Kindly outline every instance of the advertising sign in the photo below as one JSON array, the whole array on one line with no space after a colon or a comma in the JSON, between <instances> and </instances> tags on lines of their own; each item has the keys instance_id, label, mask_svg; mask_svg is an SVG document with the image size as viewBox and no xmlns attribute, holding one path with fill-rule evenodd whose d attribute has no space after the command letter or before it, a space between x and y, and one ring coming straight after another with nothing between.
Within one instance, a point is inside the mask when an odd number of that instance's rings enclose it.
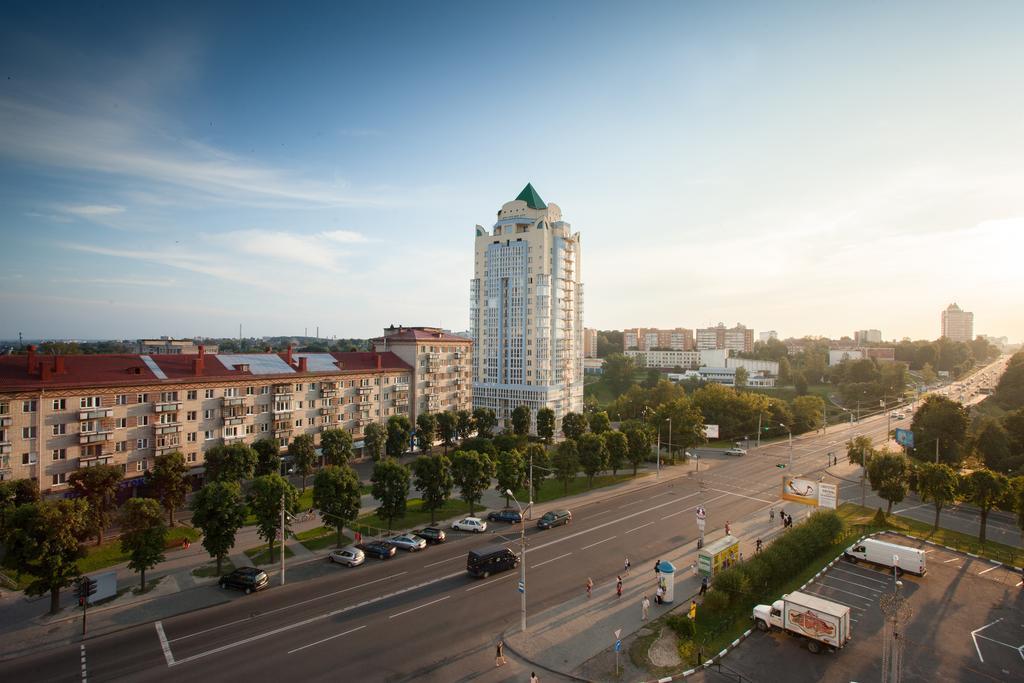
<instances>
[{"instance_id":1,"label":"advertising sign","mask_svg":"<svg viewBox=\"0 0 1024 683\"><path fill-rule=\"evenodd\" d=\"M818 506L826 508L837 509L838 487L836 484L818 483L819 495Z\"/></svg>"},{"instance_id":2,"label":"advertising sign","mask_svg":"<svg viewBox=\"0 0 1024 683\"><path fill-rule=\"evenodd\" d=\"M895 431L895 439L898 444L907 448L914 448L914 436L911 430L896 428Z\"/></svg>"},{"instance_id":3,"label":"advertising sign","mask_svg":"<svg viewBox=\"0 0 1024 683\"><path fill-rule=\"evenodd\" d=\"M782 499L785 500L814 506L818 506L818 491L819 483L813 480L799 477L795 477L787 475L783 477L783 484Z\"/></svg>"},{"instance_id":4,"label":"advertising sign","mask_svg":"<svg viewBox=\"0 0 1024 683\"><path fill-rule=\"evenodd\" d=\"M704 427L704 434L705 438L712 439L719 439L719 425L715 424L705 424Z\"/></svg>"}]
</instances>

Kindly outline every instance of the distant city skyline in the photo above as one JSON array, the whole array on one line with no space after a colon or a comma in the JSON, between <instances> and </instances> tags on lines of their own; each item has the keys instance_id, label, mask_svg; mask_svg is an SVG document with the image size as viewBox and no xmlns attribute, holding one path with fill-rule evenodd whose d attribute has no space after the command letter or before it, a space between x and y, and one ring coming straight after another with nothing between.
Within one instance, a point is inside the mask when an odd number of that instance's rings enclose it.
<instances>
[{"instance_id":1,"label":"distant city skyline","mask_svg":"<svg viewBox=\"0 0 1024 683\"><path fill-rule=\"evenodd\" d=\"M882 329L885 339L935 339L939 312L953 301L974 314L974 332L1024 341L1019 295L1024 289L1024 129L1019 36L1024 4L1015 2L848 5L787 2L725 6L715 3L575 3L557 1L504 7L455 2L434 6L309 5L295 12L241 4L144 7L135 3L14 5L0 29L0 338L233 337L295 335L319 326L322 337L372 337L390 323L467 330L474 229L528 182L558 202L584 237L585 326L598 329L706 327L723 321L785 336L850 336L855 329Z\"/></svg>"}]
</instances>

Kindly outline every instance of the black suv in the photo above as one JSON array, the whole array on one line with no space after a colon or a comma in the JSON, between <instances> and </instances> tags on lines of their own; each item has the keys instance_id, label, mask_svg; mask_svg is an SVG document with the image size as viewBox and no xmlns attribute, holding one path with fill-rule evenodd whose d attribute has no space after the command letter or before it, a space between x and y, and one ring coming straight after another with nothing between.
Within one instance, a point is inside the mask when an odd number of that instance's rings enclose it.
<instances>
[{"instance_id":1,"label":"black suv","mask_svg":"<svg viewBox=\"0 0 1024 683\"><path fill-rule=\"evenodd\" d=\"M554 510L546 513L538 520L537 527L540 529L548 529L557 526L571 523L572 519L572 513L567 510Z\"/></svg>"},{"instance_id":2,"label":"black suv","mask_svg":"<svg viewBox=\"0 0 1024 683\"><path fill-rule=\"evenodd\" d=\"M467 558L467 571L472 577L487 578L493 573L515 568L519 565L520 557L509 548L502 546L496 546L470 551Z\"/></svg>"},{"instance_id":3,"label":"black suv","mask_svg":"<svg viewBox=\"0 0 1024 683\"><path fill-rule=\"evenodd\" d=\"M219 585L222 589L229 588L240 590L247 594L268 588L269 580L267 575L264 571L254 567L241 567L236 569L232 572L221 577Z\"/></svg>"},{"instance_id":4,"label":"black suv","mask_svg":"<svg viewBox=\"0 0 1024 683\"><path fill-rule=\"evenodd\" d=\"M508 508L498 511L493 511L488 514L488 519L492 521L501 522L507 522L513 524L520 523L522 520L522 515L518 510Z\"/></svg>"},{"instance_id":5,"label":"black suv","mask_svg":"<svg viewBox=\"0 0 1024 683\"><path fill-rule=\"evenodd\" d=\"M416 535L424 539L431 544L438 544L446 542L446 534L444 530L436 527L429 527L412 532Z\"/></svg>"}]
</instances>

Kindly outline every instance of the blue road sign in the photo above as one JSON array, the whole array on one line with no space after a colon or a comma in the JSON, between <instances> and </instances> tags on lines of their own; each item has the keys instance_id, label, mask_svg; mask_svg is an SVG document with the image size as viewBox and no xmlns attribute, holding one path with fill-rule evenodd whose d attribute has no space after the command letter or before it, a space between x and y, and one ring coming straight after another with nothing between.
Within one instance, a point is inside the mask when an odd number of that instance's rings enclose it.
<instances>
[{"instance_id":1,"label":"blue road sign","mask_svg":"<svg viewBox=\"0 0 1024 683\"><path fill-rule=\"evenodd\" d=\"M621 646L621 640L617 640L614 647L614 651L617 652L621 652L622 647Z\"/></svg>"},{"instance_id":2,"label":"blue road sign","mask_svg":"<svg viewBox=\"0 0 1024 683\"><path fill-rule=\"evenodd\" d=\"M895 431L895 439L898 444L907 448L914 448L914 436L912 430L897 428Z\"/></svg>"},{"instance_id":3,"label":"blue road sign","mask_svg":"<svg viewBox=\"0 0 1024 683\"><path fill-rule=\"evenodd\" d=\"M523 592L525 592L525 588L524 583L521 579L518 583L518 591L522 593Z\"/></svg>"}]
</instances>

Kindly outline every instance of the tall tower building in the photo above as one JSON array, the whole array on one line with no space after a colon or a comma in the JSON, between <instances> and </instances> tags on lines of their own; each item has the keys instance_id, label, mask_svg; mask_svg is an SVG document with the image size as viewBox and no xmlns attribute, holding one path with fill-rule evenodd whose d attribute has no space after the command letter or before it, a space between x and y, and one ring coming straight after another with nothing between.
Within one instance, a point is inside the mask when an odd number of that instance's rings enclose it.
<instances>
[{"instance_id":1,"label":"tall tower building","mask_svg":"<svg viewBox=\"0 0 1024 683\"><path fill-rule=\"evenodd\" d=\"M941 336L957 342L969 342L973 340L973 313L964 311L955 303L951 303L941 314Z\"/></svg>"},{"instance_id":2,"label":"tall tower building","mask_svg":"<svg viewBox=\"0 0 1024 683\"><path fill-rule=\"evenodd\" d=\"M508 423L512 411L521 404L530 407L533 431L537 409L544 407L554 410L557 431L566 412L583 412L583 288L580 278L581 265L580 238L562 218L559 206L544 203L529 183L515 200L505 203L497 215L497 220L490 231L477 225L475 243L475 276L471 283L471 335L473 342L473 406L492 408L503 425Z\"/></svg>"}]
</instances>

